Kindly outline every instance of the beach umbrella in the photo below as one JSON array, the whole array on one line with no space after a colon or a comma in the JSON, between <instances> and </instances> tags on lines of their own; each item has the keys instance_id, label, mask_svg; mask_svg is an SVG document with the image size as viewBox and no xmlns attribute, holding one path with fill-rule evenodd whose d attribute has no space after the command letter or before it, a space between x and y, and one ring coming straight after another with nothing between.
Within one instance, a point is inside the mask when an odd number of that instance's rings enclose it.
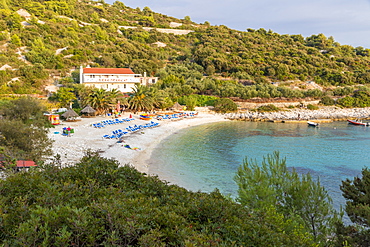
<instances>
[{"instance_id":1,"label":"beach umbrella","mask_svg":"<svg viewBox=\"0 0 370 247\"><path fill-rule=\"evenodd\" d=\"M91 114L91 115L95 113L97 111L95 110L89 105L88 105L83 109L82 108L81 113L85 113L89 115Z\"/></svg>"},{"instance_id":2,"label":"beach umbrella","mask_svg":"<svg viewBox=\"0 0 370 247\"><path fill-rule=\"evenodd\" d=\"M183 108L182 104L181 106L177 101L171 108L171 109L176 110L182 110Z\"/></svg>"},{"instance_id":3,"label":"beach umbrella","mask_svg":"<svg viewBox=\"0 0 370 247\"><path fill-rule=\"evenodd\" d=\"M66 112L61 115L63 117L66 119L75 118L75 117L79 117L79 116L73 109L69 108Z\"/></svg>"}]
</instances>

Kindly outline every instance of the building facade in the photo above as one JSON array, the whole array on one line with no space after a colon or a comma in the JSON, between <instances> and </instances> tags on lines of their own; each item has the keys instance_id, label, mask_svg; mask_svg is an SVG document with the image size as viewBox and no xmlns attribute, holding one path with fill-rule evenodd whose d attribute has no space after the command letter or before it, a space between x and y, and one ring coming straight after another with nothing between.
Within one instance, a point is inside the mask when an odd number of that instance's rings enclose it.
<instances>
[{"instance_id":1,"label":"building facade","mask_svg":"<svg viewBox=\"0 0 370 247\"><path fill-rule=\"evenodd\" d=\"M127 68L89 68L91 67L84 68L80 67L80 83L85 85L85 86L98 88L100 89L111 90L115 89L121 92L126 93L132 92L136 84L147 85L152 84L157 82L158 78L156 77L147 77L145 73L143 77L141 74L135 74L131 69Z\"/></svg>"}]
</instances>

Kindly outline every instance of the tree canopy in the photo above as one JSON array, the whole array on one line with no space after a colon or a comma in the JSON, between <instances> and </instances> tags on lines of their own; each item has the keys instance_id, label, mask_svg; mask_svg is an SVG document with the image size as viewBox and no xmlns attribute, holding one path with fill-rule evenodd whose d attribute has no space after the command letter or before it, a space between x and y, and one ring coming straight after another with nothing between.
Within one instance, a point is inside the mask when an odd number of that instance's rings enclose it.
<instances>
[{"instance_id":1,"label":"tree canopy","mask_svg":"<svg viewBox=\"0 0 370 247\"><path fill-rule=\"evenodd\" d=\"M251 160L245 159L243 164L238 170L235 180L239 187L237 200L251 210L256 211L265 211L273 208L284 217L284 219L302 226L311 234L315 240L323 244L327 241L327 238L333 234L335 223L339 222L336 211L333 208L331 199L325 189L318 180L314 180L309 174L303 174L299 175L295 170L289 170L286 165L286 159L281 159L279 153L276 152L263 158L262 164L258 164L256 160Z\"/></svg>"},{"instance_id":2,"label":"tree canopy","mask_svg":"<svg viewBox=\"0 0 370 247\"><path fill-rule=\"evenodd\" d=\"M10 65L13 69L6 70L7 76L0 80L0 92L27 93L42 92L44 86L49 83L48 76L63 77L69 74L72 69L88 64L94 67L130 67L137 73L147 72L148 75L163 75L163 79L166 73L176 73L179 77L200 79L205 75L218 78L249 81L254 83L297 80L304 81L313 80L324 86L345 86L369 83L370 73L369 69L370 55L369 49L341 45L331 37L327 37L323 34L315 34L306 38L299 35L281 35L271 30L267 31L263 29L243 31L233 30L223 25L213 26L208 23L198 24L193 22L188 15L183 19L178 19L154 12L148 8L141 9L133 9L118 1L111 5L106 3L91 3L87 1L5 1L2 5L6 6L0 13L2 20L0 24L0 44L7 44L1 52L1 63ZM16 13L21 8L29 13L31 17L24 17ZM188 34L178 35L172 34L184 30L189 30ZM161 28L173 29L169 33L161 31ZM17 77L20 83L8 81ZM178 27L170 27L175 21Z\"/></svg>"},{"instance_id":3,"label":"tree canopy","mask_svg":"<svg viewBox=\"0 0 370 247\"><path fill-rule=\"evenodd\" d=\"M0 107L0 111L4 119L0 121L0 144L11 157L17 159L30 159L36 161L40 161L46 156L51 154L51 145L52 141L47 136L48 129L51 125L43 113L46 110L39 100L24 97L11 101L1 106Z\"/></svg>"},{"instance_id":4,"label":"tree canopy","mask_svg":"<svg viewBox=\"0 0 370 247\"><path fill-rule=\"evenodd\" d=\"M114 245L121 246L272 246L277 243L287 246L314 246L312 238L299 228L293 228L291 232L285 232L289 225L273 210L262 214L253 212L239 204L225 198L217 190L211 193L191 192L177 186L160 181L157 177L147 176L128 166L120 166L117 161L100 157L94 153L87 153L76 165L63 167L57 159L49 165L23 173L12 174L0 181L0 244L5 245L82 246Z\"/></svg>"}]
</instances>

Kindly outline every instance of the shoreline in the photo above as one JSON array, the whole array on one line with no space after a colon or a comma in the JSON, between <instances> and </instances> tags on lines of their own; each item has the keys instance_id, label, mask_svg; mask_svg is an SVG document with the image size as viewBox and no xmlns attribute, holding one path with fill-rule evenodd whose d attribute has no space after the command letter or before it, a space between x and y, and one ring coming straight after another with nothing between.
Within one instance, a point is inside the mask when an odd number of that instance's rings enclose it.
<instances>
[{"instance_id":1,"label":"shoreline","mask_svg":"<svg viewBox=\"0 0 370 247\"><path fill-rule=\"evenodd\" d=\"M102 157L116 159L122 165L128 164L134 167L139 171L148 174L149 169L148 165L148 161L157 145L166 138L171 135L182 129L198 125L215 122L226 121L230 121L224 115L199 112L198 115L192 118L187 118L176 120L160 120L162 121L152 120L161 124L157 127L141 130L123 136L124 143L117 143L118 139L104 139L103 136L107 134L111 134L113 130L121 129L124 130L128 126L144 124L149 121L144 120L140 120L138 116L133 116L134 121L119 124L109 125L103 128L96 128L91 125L105 120L113 119L108 117L104 117L84 118L77 122L64 122L49 131L49 137L54 140L52 149L54 154L51 158L59 154L64 165L69 165L78 162L88 150L94 151L98 151ZM70 137L61 135L63 127L69 127L73 128L75 133ZM129 145L133 148L137 148L137 150L125 148L124 145ZM120 118L128 118L130 114L126 113Z\"/></svg>"},{"instance_id":2,"label":"shoreline","mask_svg":"<svg viewBox=\"0 0 370 247\"><path fill-rule=\"evenodd\" d=\"M259 112L251 111L247 110L243 112L225 114L225 117L231 120L260 121L280 122L292 120L308 121L317 120L344 121L348 119L355 119L370 120L370 107L360 108L340 108L333 106L329 107L322 107L316 110L311 110L304 108L297 108L289 109L284 111L272 112Z\"/></svg>"},{"instance_id":3,"label":"shoreline","mask_svg":"<svg viewBox=\"0 0 370 247\"><path fill-rule=\"evenodd\" d=\"M168 137L183 129L195 126L209 123L225 121L229 121L221 115L208 114L204 114L200 113L199 115L193 118L165 122L161 121L157 121L161 124L156 131L154 128L150 133L146 133L143 135L150 135L151 140L146 143L141 142L146 147L139 152L136 152L132 158L130 164L140 171L148 174L149 167L148 166L149 160L153 152L158 145L164 140Z\"/></svg>"},{"instance_id":4,"label":"shoreline","mask_svg":"<svg viewBox=\"0 0 370 247\"><path fill-rule=\"evenodd\" d=\"M322 107L316 110L311 110L304 108L297 108L289 109L284 111L272 112L263 112L247 111L236 113L231 113L225 114L225 117L231 120L258 121L280 122L292 120L308 121L317 120L345 121L348 119L355 119L370 120L370 107L358 108L340 108L333 106L329 106L327 107Z\"/></svg>"},{"instance_id":5,"label":"shoreline","mask_svg":"<svg viewBox=\"0 0 370 247\"><path fill-rule=\"evenodd\" d=\"M332 107L328 107L318 110L294 109L287 111L260 113L247 111L243 113L231 114L217 114L206 111L204 107L196 109L200 114L192 118L187 118L176 120L152 120L161 124L157 127L141 130L124 136L124 143L117 143L118 139L104 139L103 136L107 134L111 134L113 130L122 129L122 130L131 125L139 125L149 122L145 120L140 120L138 116L133 116L135 120L130 122L126 122L121 124L108 125L103 128L94 128L92 124L113 118L108 117L83 118L77 122L64 122L53 129L50 128L49 137L55 141L52 148L54 154L51 158L58 154L61 156L62 163L66 165L72 164L78 162L83 156L87 150L98 151L102 157L115 159L122 165L128 164L134 167L139 171L148 174L149 170L149 160L154 150L164 139L182 129L203 124L216 122L236 120L253 121L289 122L306 123L307 120L328 121L349 119L353 118L368 119L370 115L370 108L333 109ZM63 127L72 127L76 132L70 137L61 135ZM126 113L120 118L127 118L132 114ZM137 148L137 150L129 149L124 147L126 144L133 148Z\"/></svg>"}]
</instances>

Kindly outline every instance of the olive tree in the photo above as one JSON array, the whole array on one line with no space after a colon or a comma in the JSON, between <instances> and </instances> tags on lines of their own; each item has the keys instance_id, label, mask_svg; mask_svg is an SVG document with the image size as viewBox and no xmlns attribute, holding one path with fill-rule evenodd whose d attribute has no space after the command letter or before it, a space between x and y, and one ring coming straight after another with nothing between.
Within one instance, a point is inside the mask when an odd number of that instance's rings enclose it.
<instances>
[{"instance_id":1,"label":"olive tree","mask_svg":"<svg viewBox=\"0 0 370 247\"><path fill-rule=\"evenodd\" d=\"M225 98L219 98L221 99L216 99L214 102L214 110L217 112L225 113L230 112L235 112L237 109L237 104L232 101L231 99Z\"/></svg>"}]
</instances>

